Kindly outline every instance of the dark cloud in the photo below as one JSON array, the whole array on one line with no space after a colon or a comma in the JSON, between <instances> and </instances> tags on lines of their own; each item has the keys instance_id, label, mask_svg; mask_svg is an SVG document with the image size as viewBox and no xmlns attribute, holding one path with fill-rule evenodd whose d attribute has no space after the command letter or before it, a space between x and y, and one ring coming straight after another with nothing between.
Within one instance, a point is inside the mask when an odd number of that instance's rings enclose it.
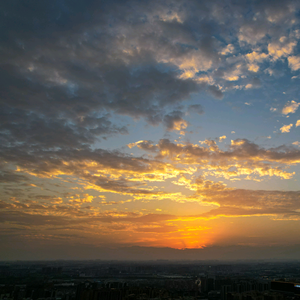
<instances>
[{"instance_id":1,"label":"dark cloud","mask_svg":"<svg viewBox=\"0 0 300 300\"><path fill-rule=\"evenodd\" d=\"M88 147L76 150L72 149L50 149L46 151L42 149L33 147L29 148L15 148L14 149L2 147L1 152L2 157L8 162L12 164L17 164L21 172L28 172L39 177L48 177L60 175L71 175L83 179L88 183L93 184L106 191L110 191L120 193L134 195L163 195L165 192L151 190L144 186L143 180L156 178L160 178L159 172L166 175L176 169L161 161L148 159L141 157L135 157L123 154L117 151L109 151L98 149L92 150ZM131 181L134 177L140 180ZM112 173L116 176L111 177Z\"/></svg>"},{"instance_id":2,"label":"dark cloud","mask_svg":"<svg viewBox=\"0 0 300 300\"><path fill-rule=\"evenodd\" d=\"M202 217L227 216L240 216L263 215L267 215L284 219L300 219L299 209L300 205L300 191L265 191L261 190L257 191L242 189L228 189L224 187L215 189L209 185L215 183L205 182L205 185L201 184L197 193L202 196L206 196L204 201L209 202L218 203L220 207L203 214Z\"/></svg>"},{"instance_id":3,"label":"dark cloud","mask_svg":"<svg viewBox=\"0 0 300 300\"><path fill-rule=\"evenodd\" d=\"M17 0L2 5L2 30L0 36L4 42L1 55L2 60L0 76L0 99L1 120L0 129L2 145L14 146L21 143L29 147L42 147L46 149L74 147L79 148L92 144L100 137L104 138L113 134L126 134L128 131L125 125L114 124L107 112L128 115L134 118L143 117L151 124L155 125L163 121L164 109L188 98L190 94L199 91L200 86L192 80L180 80L176 71L167 67L162 69L154 58L155 52L147 50L146 41L155 40L156 28L137 43L144 45L138 53L133 47L129 55L121 45L122 39L118 33L124 25L134 27L133 34L139 30L141 12L138 11L129 18L131 7L134 3L118 3L117 10L110 10L116 6L105 3L97 3L93 1L71 3L67 1L35 4L30 2L26 4ZM164 30L163 35L170 35L170 39L165 45L174 53L179 50L178 57L185 53L184 47L173 48L172 41L177 36L187 37L190 30L189 26L158 21L156 25ZM189 38L184 38L183 42L187 43L193 40L192 33ZM107 30L98 30L99 25ZM116 31L109 29L110 24ZM178 30L174 30L174 26L178 26ZM164 43L162 39L156 43ZM145 9L141 3L140 9ZM117 18L113 17L121 13Z\"/></svg>"},{"instance_id":4,"label":"dark cloud","mask_svg":"<svg viewBox=\"0 0 300 300\"><path fill-rule=\"evenodd\" d=\"M261 87L261 80L258 78L256 77L252 79L249 83L253 88L257 88Z\"/></svg>"},{"instance_id":5,"label":"dark cloud","mask_svg":"<svg viewBox=\"0 0 300 300\"><path fill-rule=\"evenodd\" d=\"M277 0L273 1L268 0L265 0L261 1L256 1L255 4L255 10L259 11L264 14L268 20L272 22L277 23L283 22L289 19L292 14L293 14L294 10L299 9L299 3L296 2L298 1L287 1L283 3L281 1Z\"/></svg>"},{"instance_id":6,"label":"dark cloud","mask_svg":"<svg viewBox=\"0 0 300 300\"><path fill-rule=\"evenodd\" d=\"M203 108L200 104L197 104L193 105L189 105L188 110L189 113L196 113L200 115L204 114L204 112Z\"/></svg>"},{"instance_id":7,"label":"dark cloud","mask_svg":"<svg viewBox=\"0 0 300 300\"><path fill-rule=\"evenodd\" d=\"M152 126L163 122L168 130L172 129L176 118L182 118L182 112L169 114L170 108L187 99L194 93L204 90L206 86L205 82L200 83L190 78L179 77L179 72L186 70L216 70L216 83L208 86L206 90L218 99L223 99L223 94L219 86L225 85L220 72L230 71L230 62L222 59L219 52L223 46L215 37L217 33L227 35L220 30L219 21L231 20L230 27L235 20L238 24L233 27L247 38L255 38L264 34L259 31L268 32L266 22L262 27L259 20L252 25L242 21L227 8L229 4L238 14L243 12L249 5L230 3L226 6L221 4L223 16L218 16L215 5L202 1L178 2L176 6L170 1L156 3L131 1L98 2L93 0L85 1L53 1L49 3L42 1L38 3L15 0L1 4L1 28L0 37L4 43L1 49L0 97L2 143L23 143L38 145L45 147L80 147L86 144L92 144L100 137L105 137L115 134L126 134L128 130L124 124L115 124L114 114L127 115L134 118L145 118ZM294 2L284 5L282 12L268 0L263 3L251 6L251 17L258 9L265 13L264 18L278 19L282 15L287 16L294 12L288 7L296 7ZM249 83L254 87L261 86L259 79L255 78ZM200 115L203 109L194 107ZM108 116L107 112L112 112L113 116Z\"/></svg>"},{"instance_id":8,"label":"dark cloud","mask_svg":"<svg viewBox=\"0 0 300 300\"><path fill-rule=\"evenodd\" d=\"M44 206L36 204L27 204L18 202L12 203L1 201L0 204L1 209L0 214L0 223L8 223L18 225L24 225L38 228L38 226L54 227L64 226L72 228L75 224L86 224L87 226L103 223L111 223L116 224L120 223L141 224L153 224L169 220L176 219L176 215L166 214L147 214L143 215L132 212L112 211L114 212L99 213L96 215L91 214L89 210L86 211L80 210L70 204L66 205L52 205ZM64 215L59 214L64 211Z\"/></svg>"},{"instance_id":9,"label":"dark cloud","mask_svg":"<svg viewBox=\"0 0 300 300\"><path fill-rule=\"evenodd\" d=\"M27 181L28 179L27 177L23 175L17 174L15 172L11 171L4 171L4 170L0 172L0 183L5 183L22 182Z\"/></svg>"},{"instance_id":10,"label":"dark cloud","mask_svg":"<svg viewBox=\"0 0 300 300\"><path fill-rule=\"evenodd\" d=\"M147 140L130 144L148 152L148 156L127 155L119 151L99 149L98 143L112 136L129 133L128 118L119 118L124 115L133 120L143 119L150 125L163 125L167 131L183 130L189 125L185 118L185 103L196 93L205 99L204 91L221 100L227 90L255 88L265 85L267 73L260 72L254 79L245 56L255 50L267 53L268 43L277 43L281 37L288 36L287 41L295 41L297 24L290 23L298 12L299 4L295 1L254 1L250 2L178 1L138 1L134 0L118 1L73 0L35 1L10 0L0 2L0 157L2 161L0 179L3 184L5 201L0 202L2 223L18 227L17 237L23 227L36 227L28 234L34 236L38 226L74 229L77 224L98 224L100 229L109 232L108 228L99 224L109 224L112 230L124 230L133 225L132 232L166 232L175 228L157 223L172 220L175 216L166 214L110 213L99 213L93 205L87 205L82 195L64 194L64 201L48 186L40 186L48 195L39 195L31 190L36 187L29 179L38 181L47 178L70 185L69 176L84 189L93 189L100 193L112 193L140 198L167 196L159 187L146 184L152 180L161 181L182 176L180 184L197 191L194 197L204 196L207 203L219 203L220 207L204 215L198 214L193 217L206 218L224 215L280 215L297 218L299 194L291 193L226 189L221 183L214 183L199 179L193 182L184 177L188 169L178 169L176 165L197 166L199 172L209 165L215 176L239 176L241 171L256 172L261 176L278 176L289 178L294 174L283 171L285 167L299 162L300 152L294 147L264 148L245 139L238 139L226 148L219 148L215 141L207 140L200 145L185 143L177 144L167 139L160 140L157 144ZM202 105L188 105L186 112L203 114ZM266 68L275 65L270 57L264 63ZM57 235L53 239L61 240L68 235ZM142 227L143 223L156 226ZM61 191L64 185L55 188Z\"/></svg>"},{"instance_id":11,"label":"dark cloud","mask_svg":"<svg viewBox=\"0 0 300 300\"><path fill-rule=\"evenodd\" d=\"M275 148L266 149L246 139L237 139L232 141L229 149L225 151L221 150L216 146L214 141L209 140L205 142L210 147L212 142L215 146L212 152L208 147L191 144L187 143L186 145L173 143L168 139L161 139L157 145L159 150L167 156L171 158L180 155L182 159L194 157L196 159L206 159L210 158L213 160L240 160L238 161L244 160L251 161L249 160L270 161L279 162L288 164L297 163L300 157L300 151L296 148L283 145Z\"/></svg>"},{"instance_id":12,"label":"dark cloud","mask_svg":"<svg viewBox=\"0 0 300 300\"><path fill-rule=\"evenodd\" d=\"M180 111L173 111L172 113L165 115L163 121L168 131L177 130L182 130L186 128L188 124L182 117L185 115Z\"/></svg>"},{"instance_id":13,"label":"dark cloud","mask_svg":"<svg viewBox=\"0 0 300 300\"><path fill-rule=\"evenodd\" d=\"M291 179L295 174L295 172L287 172L290 166L298 164L300 155L300 151L296 148L292 146L282 146L274 148L265 148L253 143L246 139L237 139L231 141L231 145L226 147L225 150L219 148L215 140L210 140L200 141L200 144L182 143L173 142L168 139L161 139L156 145L149 141L143 141L131 144L129 147L136 146L144 150L156 153L155 159L159 160L170 159L175 165L180 164L192 165L197 166L203 170L207 168L206 174L208 174L219 177L221 176L227 179L236 178L240 178L243 176L248 176L247 179L251 179L250 175L259 178L266 176L276 176L285 179Z\"/></svg>"},{"instance_id":14,"label":"dark cloud","mask_svg":"<svg viewBox=\"0 0 300 300\"><path fill-rule=\"evenodd\" d=\"M145 141L141 141L137 143L129 144L128 146L131 148L135 146L136 146L141 149L146 151L155 152L159 149L158 148L152 141L147 141L147 140Z\"/></svg>"},{"instance_id":15,"label":"dark cloud","mask_svg":"<svg viewBox=\"0 0 300 300\"><path fill-rule=\"evenodd\" d=\"M0 212L1 218L1 223L6 222L8 222L14 224L22 225L41 226L49 225L53 226L58 225L68 225L72 222L74 225L75 220L70 220L70 219L59 216L54 216L52 215L48 216L37 214L30 214L18 211L13 211L9 210L11 211L2 211Z\"/></svg>"},{"instance_id":16,"label":"dark cloud","mask_svg":"<svg viewBox=\"0 0 300 300\"><path fill-rule=\"evenodd\" d=\"M223 94L218 87L214 86L209 86L208 90L209 92L210 93L216 98L221 100L223 98Z\"/></svg>"}]
</instances>

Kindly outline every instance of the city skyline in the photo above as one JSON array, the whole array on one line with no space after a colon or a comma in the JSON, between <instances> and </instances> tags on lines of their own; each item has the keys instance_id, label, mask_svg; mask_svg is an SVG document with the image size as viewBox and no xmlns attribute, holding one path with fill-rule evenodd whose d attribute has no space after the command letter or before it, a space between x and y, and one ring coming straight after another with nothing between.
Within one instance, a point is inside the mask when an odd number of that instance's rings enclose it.
<instances>
[{"instance_id":1,"label":"city skyline","mask_svg":"<svg viewBox=\"0 0 300 300\"><path fill-rule=\"evenodd\" d=\"M133 259L160 258L191 259L200 255L207 259L252 259L260 258L300 259L300 113L299 85L300 79L300 3L296 1L137 1L58 0L49 2L17 0L1 3L0 61L0 260L21 259L102 259Z\"/></svg>"}]
</instances>

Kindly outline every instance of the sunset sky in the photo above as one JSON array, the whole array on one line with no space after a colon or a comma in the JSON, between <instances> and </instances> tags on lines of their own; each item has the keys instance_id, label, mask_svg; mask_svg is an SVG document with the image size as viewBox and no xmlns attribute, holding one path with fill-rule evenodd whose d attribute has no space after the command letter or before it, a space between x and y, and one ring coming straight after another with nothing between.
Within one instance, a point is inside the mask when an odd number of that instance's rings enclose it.
<instances>
[{"instance_id":1,"label":"sunset sky","mask_svg":"<svg viewBox=\"0 0 300 300\"><path fill-rule=\"evenodd\" d=\"M95 259L155 259L300 258L300 1L269 1L133 0L126 1L74 0L11 0L0 2L0 260L21 259Z\"/></svg>"}]
</instances>

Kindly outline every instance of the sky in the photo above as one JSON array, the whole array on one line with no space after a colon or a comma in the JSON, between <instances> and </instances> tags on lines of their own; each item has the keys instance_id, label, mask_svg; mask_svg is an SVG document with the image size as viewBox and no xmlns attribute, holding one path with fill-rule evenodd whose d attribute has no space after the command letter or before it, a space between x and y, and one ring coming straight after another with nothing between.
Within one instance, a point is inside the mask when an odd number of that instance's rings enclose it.
<instances>
[{"instance_id":1,"label":"sky","mask_svg":"<svg viewBox=\"0 0 300 300\"><path fill-rule=\"evenodd\" d=\"M33 259L258 259L300 259L300 42L300 1L261 0L257 1L147 0L73 0L33 1L12 0L0 2L0 260Z\"/></svg>"}]
</instances>

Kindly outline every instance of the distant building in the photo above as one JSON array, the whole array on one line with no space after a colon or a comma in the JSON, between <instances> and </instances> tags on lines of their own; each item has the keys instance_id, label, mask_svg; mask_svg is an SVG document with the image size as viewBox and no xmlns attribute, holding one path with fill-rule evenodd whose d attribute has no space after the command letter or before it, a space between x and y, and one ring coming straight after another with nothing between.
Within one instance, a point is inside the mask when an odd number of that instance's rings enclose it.
<instances>
[{"instance_id":1,"label":"distant building","mask_svg":"<svg viewBox=\"0 0 300 300\"><path fill-rule=\"evenodd\" d=\"M291 282L277 281L272 281L271 284L271 290L278 291L282 292L287 293L293 294L300 295L300 283Z\"/></svg>"}]
</instances>

